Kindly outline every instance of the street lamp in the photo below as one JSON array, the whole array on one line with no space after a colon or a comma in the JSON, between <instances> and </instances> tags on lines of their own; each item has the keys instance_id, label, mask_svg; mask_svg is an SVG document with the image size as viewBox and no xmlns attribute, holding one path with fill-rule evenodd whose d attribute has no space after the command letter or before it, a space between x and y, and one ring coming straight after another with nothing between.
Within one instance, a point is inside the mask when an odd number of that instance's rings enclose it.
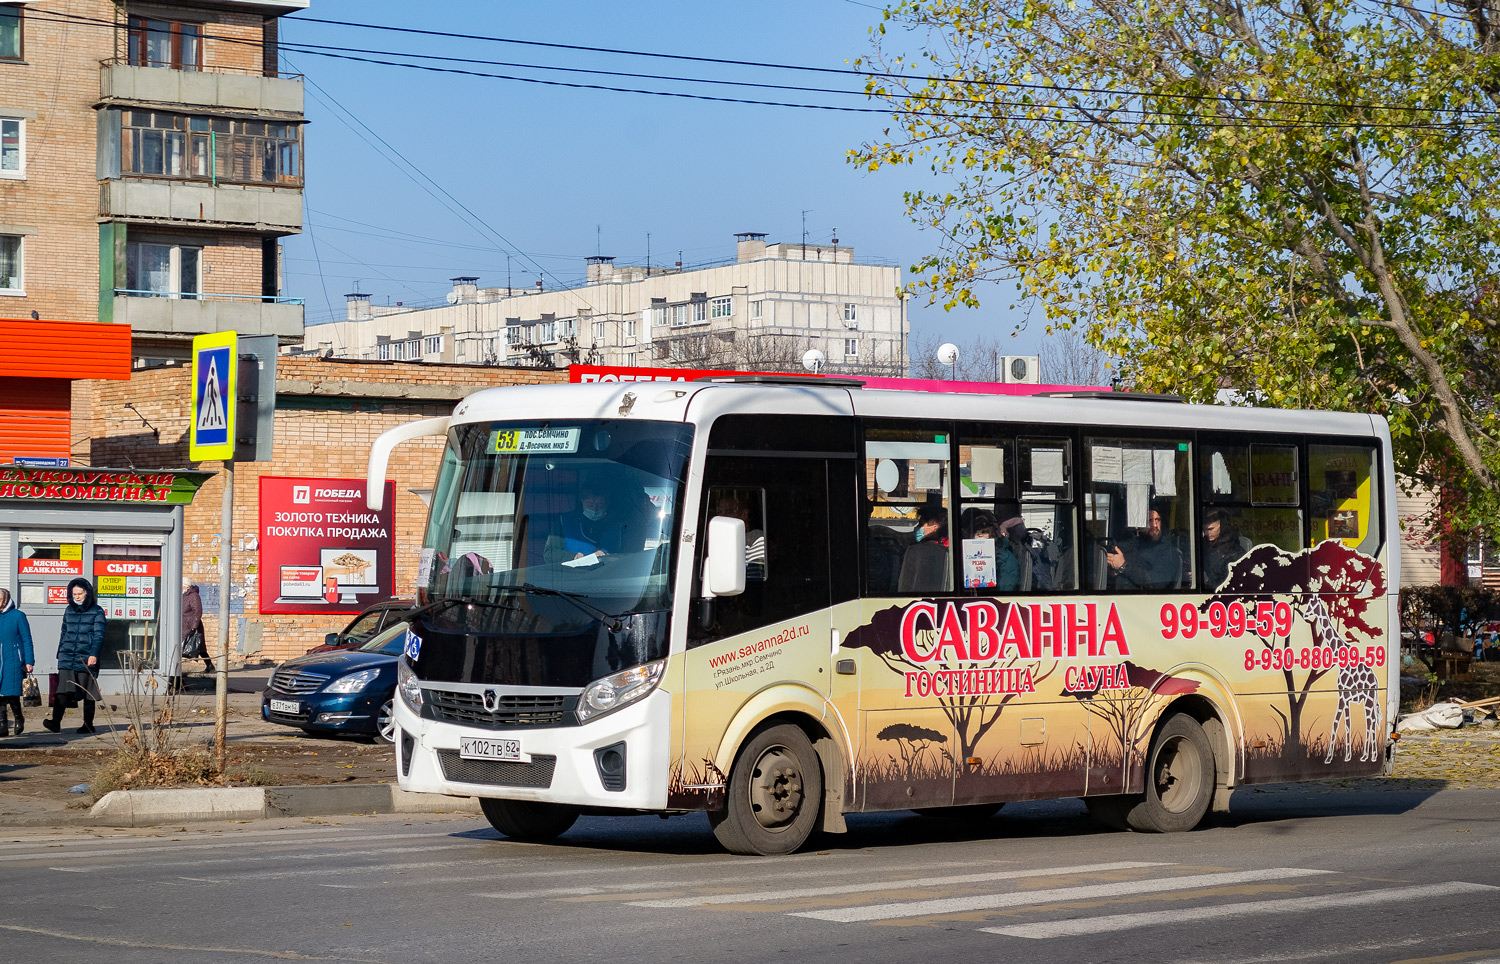
<instances>
[{"instance_id":1,"label":"street lamp","mask_svg":"<svg viewBox=\"0 0 1500 964\"><path fill-rule=\"evenodd\" d=\"M956 380L956 363L960 354L958 347L951 343L942 343L936 351L936 358L939 363L950 366L950 380Z\"/></svg>"}]
</instances>

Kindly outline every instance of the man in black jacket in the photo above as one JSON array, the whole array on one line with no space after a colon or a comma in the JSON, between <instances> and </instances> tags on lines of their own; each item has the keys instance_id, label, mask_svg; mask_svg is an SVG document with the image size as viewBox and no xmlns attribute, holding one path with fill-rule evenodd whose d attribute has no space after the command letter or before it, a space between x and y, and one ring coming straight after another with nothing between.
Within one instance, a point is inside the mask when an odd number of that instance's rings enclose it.
<instances>
[{"instance_id":1,"label":"man in black jacket","mask_svg":"<svg viewBox=\"0 0 1500 964\"><path fill-rule=\"evenodd\" d=\"M97 702L100 698L97 682L98 658L105 637L106 617L104 610L96 604L93 588L87 579L80 577L71 581L68 588L70 601L64 612L57 655L58 673L58 686L50 720L43 720L43 727L52 732L59 732L61 720L66 709L81 699L83 703L83 725L77 730L81 734L95 733L93 723Z\"/></svg>"},{"instance_id":2,"label":"man in black jacket","mask_svg":"<svg viewBox=\"0 0 1500 964\"><path fill-rule=\"evenodd\" d=\"M1106 556L1115 588L1157 590L1176 588L1181 577L1181 555L1177 548L1163 538L1163 524L1161 512L1154 507L1148 513L1147 526L1139 531L1135 540L1122 547L1117 545L1110 548Z\"/></svg>"}]
</instances>

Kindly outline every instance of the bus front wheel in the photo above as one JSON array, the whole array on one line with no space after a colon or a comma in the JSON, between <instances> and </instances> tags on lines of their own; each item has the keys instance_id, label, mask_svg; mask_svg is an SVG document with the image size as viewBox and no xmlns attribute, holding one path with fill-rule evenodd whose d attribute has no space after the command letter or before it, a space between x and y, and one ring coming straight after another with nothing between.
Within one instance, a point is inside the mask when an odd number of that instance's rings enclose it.
<instances>
[{"instance_id":1,"label":"bus front wheel","mask_svg":"<svg viewBox=\"0 0 1500 964\"><path fill-rule=\"evenodd\" d=\"M779 855L793 853L804 844L816 826L823 795L823 777L817 755L807 735L795 725L782 724L760 731L742 749L730 771L725 809L708 814L717 840L731 853L750 855Z\"/></svg>"},{"instance_id":2,"label":"bus front wheel","mask_svg":"<svg viewBox=\"0 0 1500 964\"><path fill-rule=\"evenodd\" d=\"M1209 809L1216 779L1215 759L1212 746L1201 724L1184 713L1169 718L1156 734L1148 755L1146 777L1147 785L1145 794L1089 798L1085 801L1093 817L1111 828L1160 833L1189 831L1199 824Z\"/></svg>"},{"instance_id":3,"label":"bus front wheel","mask_svg":"<svg viewBox=\"0 0 1500 964\"><path fill-rule=\"evenodd\" d=\"M578 809L562 805L525 801L480 798L481 809L493 828L507 837L519 840L547 840L559 836L571 827L579 816Z\"/></svg>"}]
</instances>

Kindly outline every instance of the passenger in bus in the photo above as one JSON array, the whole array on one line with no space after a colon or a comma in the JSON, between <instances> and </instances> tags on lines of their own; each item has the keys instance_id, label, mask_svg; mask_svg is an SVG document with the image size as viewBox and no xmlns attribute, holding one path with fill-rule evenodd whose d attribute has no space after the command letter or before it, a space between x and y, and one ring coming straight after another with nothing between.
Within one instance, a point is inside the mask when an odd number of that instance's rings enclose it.
<instances>
[{"instance_id":1,"label":"passenger in bus","mask_svg":"<svg viewBox=\"0 0 1500 964\"><path fill-rule=\"evenodd\" d=\"M746 578L753 581L764 581L766 577L766 543L763 529L758 525L759 519L753 517L759 512L752 512L749 496L746 491L728 489L719 491L715 504L714 515L740 519L746 526L745 546Z\"/></svg>"},{"instance_id":2,"label":"passenger in bus","mask_svg":"<svg viewBox=\"0 0 1500 964\"><path fill-rule=\"evenodd\" d=\"M580 559L593 555L643 551L645 538L644 493L637 489L632 499L628 486L616 484L600 475L586 475L580 480L578 509L560 516L544 547L543 559L550 564Z\"/></svg>"},{"instance_id":3,"label":"passenger in bus","mask_svg":"<svg viewBox=\"0 0 1500 964\"><path fill-rule=\"evenodd\" d=\"M979 512L970 517L971 534L967 538L994 540L995 570L995 583L992 588L1000 592L1015 591L1020 585L1020 565L1006 529L996 523L994 516L986 512ZM1021 522L1020 517L1007 521L1006 526Z\"/></svg>"},{"instance_id":4,"label":"passenger in bus","mask_svg":"<svg viewBox=\"0 0 1500 964\"><path fill-rule=\"evenodd\" d=\"M918 511L918 522L912 533L913 543L903 554L897 589L903 593L920 593L945 591L951 588L951 555L948 542L946 508L935 504L922 506Z\"/></svg>"},{"instance_id":5,"label":"passenger in bus","mask_svg":"<svg viewBox=\"0 0 1500 964\"><path fill-rule=\"evenodd\" d=\"M1163 518L1159 507L1149 509L1146 527L1137 531L1135 538L1122 545L1108 545L1105 558L1112 578L1113 588L1158 590L1177 588L1181 579L1181 552L1163 537Z\"/></svg>"},{"instance_id":6,"label":"passenger in bus","mask_svg":"<svg viewBox=\"0 0 1500 964\"><path fill-rule=\"evenodd\" d=\"M1227 578L1230 564L1248 553L1251 547L1250 540L1238 532L1228 511L1221 508L1214 508L1207 511L1203 525L1204 549L1204 588L1213 588L1222 584Z\"/></svg>"}]
</instances>

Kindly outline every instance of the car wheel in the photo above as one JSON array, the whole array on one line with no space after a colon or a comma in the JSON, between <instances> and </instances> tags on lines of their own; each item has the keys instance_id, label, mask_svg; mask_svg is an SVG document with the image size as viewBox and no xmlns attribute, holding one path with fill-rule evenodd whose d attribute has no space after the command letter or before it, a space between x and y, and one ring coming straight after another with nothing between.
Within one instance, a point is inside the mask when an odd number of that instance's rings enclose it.
<instances>
[{"instance_id":1,"label":"car wheel","mask_svg":"<svg viewBox=\"0 0 1500 964\"><path fill-rule=\"evenodd\" d=\"M377 742L389 745L395 742L397 728L393 714L394 696L384 703L379 709L376 720L376 730L375 737Z\"/></svg>"}]
</instances>

